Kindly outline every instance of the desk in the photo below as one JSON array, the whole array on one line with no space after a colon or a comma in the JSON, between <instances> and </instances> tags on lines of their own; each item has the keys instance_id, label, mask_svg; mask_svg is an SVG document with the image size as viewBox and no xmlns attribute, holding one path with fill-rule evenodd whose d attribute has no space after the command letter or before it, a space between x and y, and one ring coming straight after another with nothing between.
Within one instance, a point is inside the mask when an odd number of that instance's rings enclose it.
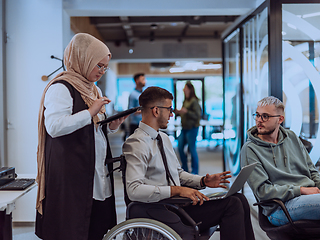
<instances>
[{"instance_id":1,"label":"desk","mask_svg":"<svg viewBox=\"0 0 320 240\"><path fill-rule=\"evenodd\" d=\"M15 202L21 197L38 185L35 183L30 186L24 190L18 191L5 191L1 190L0 193L0 240L12 240L12 212L15 208ZM20 174L18 178L34 178L34 175L24 175Z\"/></svg>"}]
</instances>

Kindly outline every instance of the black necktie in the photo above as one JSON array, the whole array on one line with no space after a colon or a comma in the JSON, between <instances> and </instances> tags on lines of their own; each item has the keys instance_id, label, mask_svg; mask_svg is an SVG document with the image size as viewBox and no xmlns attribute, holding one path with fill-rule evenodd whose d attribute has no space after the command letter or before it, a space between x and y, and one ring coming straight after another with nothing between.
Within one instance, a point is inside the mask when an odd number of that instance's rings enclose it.
<instances>
[{"instance_id":1,"label":"black necktie","mask_svg":"<svg viewBox=\"0 0 320 240\"><path fill-rule=\"evenodd\" d=\"M170 172L168 168L168 165L166 156L164 151L162 139L159 133L156 138L158 141L158 146L160 150L162 157L166 173L166 178L169 186L170 184L170 179L174 185L175 187L176 185Z\"/></svg>"}]
</instances>

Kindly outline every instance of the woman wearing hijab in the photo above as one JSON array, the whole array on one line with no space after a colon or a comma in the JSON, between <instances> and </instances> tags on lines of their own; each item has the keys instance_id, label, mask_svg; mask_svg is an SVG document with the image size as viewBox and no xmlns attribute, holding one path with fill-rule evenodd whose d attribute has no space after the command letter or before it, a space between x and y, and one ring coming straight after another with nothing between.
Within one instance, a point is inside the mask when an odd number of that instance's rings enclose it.
<instances>
[{"instance_id":1,"label":"woman wearing hijab","mask_svg":"<svg viewBox=\"0 0 320 240\"><path fill-rule=\"evenodd\" d=\"M201 112L201 108L198 102L199 100L195 93L194 87L190 81L187 81L183 90L185 97L182 108L179 110L175 110L175 114L181 117L181 122L182 128L181 133L178 138L178 149L182 166L183 169L188 172L188 166L187 157L184 151L184 148L187 143L188 147L191 156L191 165L192 169L191 173L198 174L199 168L199 164L198 155L196 149L196 138L198 134L199 124L200 126Z\"/></svg>"},{"instance_id":2,"label":"woman wearing hijab","mask_svg":"<svg viewBox=\"0 0 320 240\"><path fill-rule=\"evenodd\" d=\"M38 184L36 228L36 235L45 240L70 240L74 239L93 240L101 240L106 232L116 224L116 218L113 182L113 176L108 175L109 170L112 166L105 167L105 159L111 157L111 153L107 138L107 133L115 132L125 118L118 119L102 127L96 123L106 118L104 105L110 102L109 98L103 97L100 89L95 84L106 71L111 57L111 53L106 45L89 34L79 33L74 36L66 48L64 54L64 63L67 70L59 74L52 80L47 85L42 96L40 107L38 125L38 150L37 154L38 170L37 180Z\"/></svg>"}]
</instances>

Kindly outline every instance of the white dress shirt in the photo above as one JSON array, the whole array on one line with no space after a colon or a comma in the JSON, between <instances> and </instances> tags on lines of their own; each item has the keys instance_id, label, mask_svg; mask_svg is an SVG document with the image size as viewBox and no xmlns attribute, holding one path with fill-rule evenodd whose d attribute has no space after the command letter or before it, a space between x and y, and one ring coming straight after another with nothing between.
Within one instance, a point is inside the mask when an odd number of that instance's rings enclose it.
<instances>
[{"instance_id":1,"label":"white dress shirt","mask_svg":"<svg viewBox=\"0 0 320 240\"><path fill-rule=\"evenodd\" d=\"M133 201L148 202L156 202L166 198L169 198L171 194L171 189L167 182L165 169L160 151L157 142L156 138L159 132L162 138L164 149L167 159L169 170L177 186L187 186L198 189L202 189L200 182L202 176L191 174L184 171L181 167L169 138L165 133L156 131L156 130L140 121L139 127L126 141L123 146L123 152L127 161L126 178L126 186L129 199Z\"/></svg>"},{"instance_id":2,"label":"white dress shirt","mask_svg":"<svg viewBox=\"0 0 320 240\"><path fill-rule=\"evenodd\" d=\"M46 132L53 138L69 134L87 125L91 124L91 116L88 110L84 110L74 114L72 114L73 100L68 89L64 84L57 83L50 86L46 93L44 103L45 110L44 112ZM104 164L106 156L107 142L100 125L98 128L94 128L95 146L95 171L94 175L93 198L102 201L111 196L112 194L110 177L106 177L108 170ZM100 120L104 119L104 114L97 114ZM110 130L108 125L107 130L112 133L118 130ZM98 87L99 94L102 96L101 90Z\"/></svg>"}]
</instances>

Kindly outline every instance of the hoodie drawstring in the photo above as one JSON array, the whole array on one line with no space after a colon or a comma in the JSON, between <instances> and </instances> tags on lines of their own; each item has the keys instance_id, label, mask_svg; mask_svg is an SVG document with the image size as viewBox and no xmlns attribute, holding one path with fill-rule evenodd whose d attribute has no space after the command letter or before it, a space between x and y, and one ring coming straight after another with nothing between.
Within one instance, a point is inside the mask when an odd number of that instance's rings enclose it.
<instances>
[{"instance_id":1,"label":"hoodie drawstring","mask_svg":"<svg viewBox=\"0 0 320 240\"><path fill-rule=\"evenodd\" d=\"M283 148L284 162L284 166L286 167L287 160L287 156L285 152L285 149ZM272 150L273 155L273 159L275 166L276 167L277 167L276 163L275 158L274 150L271 144L269 144L269 145Z\"/></svg>"},{"instance_id":2,"label":"hoodie drawstring","mask_svg":"<svg viewBox=\"0 0 320 240\"><path fill-rule=\"evenodd\" d=\"M283 149L284 159L284 164L286 168L287 157L284 147Z\"/></svg>"},{"instance_id":3,"label":"hoodie drawstring","mask_svg":"<svg viewBox=\"0 0 320 240\"><path fill-rule=\"evenodd\" d=\"M275 159L275 156L273 148L271 144L269 146L271 147L273 155L273 159L275 166L276 167L277 167Z\"/></svg>"}]
</instances>

